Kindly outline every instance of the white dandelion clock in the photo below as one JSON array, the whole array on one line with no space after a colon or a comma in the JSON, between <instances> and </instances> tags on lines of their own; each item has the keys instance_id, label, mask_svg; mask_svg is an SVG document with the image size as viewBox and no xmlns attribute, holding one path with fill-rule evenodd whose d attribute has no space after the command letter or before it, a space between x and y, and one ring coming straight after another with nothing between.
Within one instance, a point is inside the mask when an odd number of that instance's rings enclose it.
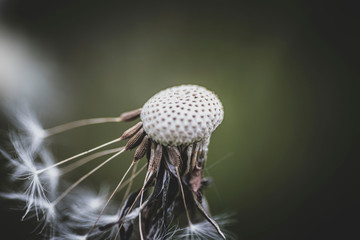
<instances>
[{"instance_id":1,"label":"white dandelion clock","mask_svg":"<svg viewBox=\"0 0 360 240\"><path fill-rule=\"evenodd\" d=\"M92 124L131 121L140 117L140 121L117 138L56 163L53 162L50 153L44 151L41 155L43 159L42 166L34 165L33 161L19 161L15 164L24 164L24 170L18 170L17 176L27 174L33 178L29 179L36 184L35 192L44 200L49 198L47 209L51 209L55 212L56 218L52 239L171 239L182 233L177 234L175 220L185 217L187 225L182 232L189 231L190 236L207 236L199 239L226 239L218 224L211 216L207 203L202 191L208 184L203 175L211 134L219 126L223 119L223 107L217 96L212 92L202 87L194 85L183 85L164 90L155 95L146 102L143 107L123 114L117 117L111 117L80 120L44 130L43 139L74 128ZM124 152L136 149L129 167L118 181L117 187L110 191L101 191L97 194L79 186L90 176L115 159ZM64 188L61 183L65 173L73 171L92 160L109 155L105 160L73 183ZM146 168L146 172L143 184L140 189L132 190L132 180ZM124 188L126 188L122 203L118 205L113 203L117 193ZM28 209L34 206L33 197L25 197L24 200L28 202ZM127 139L126 144L103 150L111 145L116 145ZM139 168L140 159L147 158L146 164ZM54 191L44 191L44 187Z\"/></svg>"}]
</instances>

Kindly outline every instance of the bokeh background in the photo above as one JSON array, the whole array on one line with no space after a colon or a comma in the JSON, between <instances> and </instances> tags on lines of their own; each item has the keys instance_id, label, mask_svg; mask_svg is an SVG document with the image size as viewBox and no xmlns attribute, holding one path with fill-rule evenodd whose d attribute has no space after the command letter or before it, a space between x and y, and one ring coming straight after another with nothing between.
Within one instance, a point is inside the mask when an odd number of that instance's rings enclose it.
<instances>
[{"instance_id":1,"label":"bokeh background","mask_svg":"<svg viewBox=\"0 0 360 240\"><path fill-rule=\"evenodd\" d=\"M238 239L356 239L358 224L356 212L358 201L354 196L358 189L356 182L358 168L352 166L359 158L358 94L359 84L358 46L355 2L253 1L231 3L224 1L165 1L161 3L148 2L94 1L4 1L0 2L0 101L7 106L18 99L26 99L45 127L84 118L116 115L141 106L155 93L167 87L182 84L199 84L216 92L225 106L225 120L212 136L206 173L213 178L213 184L206 192L213 214L230 213L236 222L229 228ZM52 149L59 160L118 136L131 124L109 124L82 128L52 138ZM34 221L21 222L22 211L14 211L14 203L1 199L0 203L1 239L42 239L32 231L38 224ZM131 154L126 154L93 176L85 185L96 188L103 182L114 185L131 159ZM6 133L11 124L3 114L0 118L2 148L7 148ZM1 189L7 188L5 160L0 158ZM67 180L75 180L88 169L69 176Z\"/></svg>"}]
</instances>

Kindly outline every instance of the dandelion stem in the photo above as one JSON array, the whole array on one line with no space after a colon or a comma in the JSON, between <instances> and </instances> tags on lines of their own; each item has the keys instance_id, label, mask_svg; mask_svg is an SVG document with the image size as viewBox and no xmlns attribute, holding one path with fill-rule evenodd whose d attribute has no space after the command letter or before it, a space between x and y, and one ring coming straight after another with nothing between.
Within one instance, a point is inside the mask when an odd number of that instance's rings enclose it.
<instances>
[{"instance_id":1,"label":"dandelion stem","mask_svg":"<svg viewBox=\"0 0 360 240\"><path fill-rule=\"evenodd\" d=\"M61 194L57 199L52 202L53 207L54 206L60 202L66 195L78 185L89 176L92 174L107 163L111 160L113 159L125 151L124 147L123 149L115 154L109 158L92 170L83 176L78 180L74 183Z\"/></svg>"},{"instance_id":2,"label":"dandelion stem","mask_svg":"<svg viewBox=\"0 0 360 240\"><path fill-rule=\"evenodd\" d=\"M119 138L113 140L101 145L86 151L73 156L59 162L55 164L50 166L36 171L36 174L40 174L50 169L58 166L70 161L74 159L82 156L97 150L104 147L120 141L122 140Z\"/></svg>"}]
</instances>

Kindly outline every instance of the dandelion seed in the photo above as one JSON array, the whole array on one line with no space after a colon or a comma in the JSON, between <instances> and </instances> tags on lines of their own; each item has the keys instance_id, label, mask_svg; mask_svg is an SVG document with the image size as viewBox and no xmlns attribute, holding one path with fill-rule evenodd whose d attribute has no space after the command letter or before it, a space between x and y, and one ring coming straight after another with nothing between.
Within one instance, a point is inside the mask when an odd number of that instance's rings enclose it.
<instances>
[{"instance_id":1,"label":"dandelion seed","mask_svg":"<svg viewBox=\"0 0 360 240\"><path fill-rule=\"evenodd\" d=\"M35 154L30 150L26 149L25 145L22 141L16 133L12 132L11 131L10 138L16 153L16 158L11 158L5 151L1 151L5 157L9 160L9 166L12 170L12 180L19 180L23 182L25 189L22 194L23 196L17 195L19 196L18 200L25 200L26 204L26 210L23 219L27 216L30 211L34 210L37 218L39 219L39 211L46 213L48 212L48 200L45 193L41 180L37 172L37 168L34 157ZM11 195L4 194L6 196L13 197L16 195L10 194Z\"/></svg>"}]
</instances>

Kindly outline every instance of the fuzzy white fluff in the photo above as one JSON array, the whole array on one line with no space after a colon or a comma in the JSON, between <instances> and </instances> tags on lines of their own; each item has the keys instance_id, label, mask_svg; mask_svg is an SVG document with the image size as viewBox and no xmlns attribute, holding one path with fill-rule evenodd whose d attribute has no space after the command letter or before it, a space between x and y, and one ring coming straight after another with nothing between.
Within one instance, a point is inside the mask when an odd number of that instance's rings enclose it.
<instances>
[{"instance_id":1,"label":"fuzzy white fluff","mask_svg":"<svg viewBox=\"0 0 360 240\"><path fill-rule=\"evenodd\" d=\"M34 152L38 150L47 134L43 128L38 120L30 109L26 104L20 104L16 106L5 106L6 113L9 118L14 125L17 131L20 135L22 144L30 151Z\"/></svg>"},{"instance_id":2,"label":"fuzzy white fluff","mask_svg":"<svg viewBox=\"0 0 360 240\"><path fill-rule=\"evenodd\" d=\"M38 163L34 162L37 154L27 148L21 137L13 132L9 135L15 151L15 156L12 157L1 149L2 154L9 160L8 166L12 170L11 177L12 181L20 181L22 184L22 190L18 193L3 193L2 195L9 198L25 201L26 205L26 210L24 215L24 219L33 210L38 219L41 211L46 217L48 219L52 218L54 213L51 205L45 193L44 184L50 187L47 191L55 193L58 179L56 174L39 176L38 170L44 168L54 161L44 154Z\"/></svg>"},{"instance_id":3,"label":"fuzzy white fluff","mask_svg":"<svg viewBox=\"0 0 360 240\"><path fill-rule=\"evenodd\" d=\"M0 148L0 152L8 161L8 167L10 171L10 180L20 187L17 189L13 187L10 191L0 193L0 196L9 199L18 201L24 204L25 208L23 219L27 218L36 217L39 222L43 224L41 231L45 231L45 226L50 226L50 238L55 240L60 239L97 239L106 236L115 236L117 232L118 228L115 226L106 231L99 231L97 226L101 226L116 222L119 218L119 211L113 206L108 206L107 210L101 217L97 225L89 235L86 234L96 221L108 197L109 188L105 187L101 188L97 193L89 189L79 187L54 206L53 202L66 187L65 181L60 181L61 171L56 167L51 167L55 162L51 152L44 147L41 143L44 135L41 127L31 115L29 110L27 119L17 120L18 131L11 131L9 135L10 142L12 143L14 152L10 153ZM24 113L23 111L17 117L22 118ZM36 140L36 144L30 144ZM114 214L108 214L109 211Z\"/></svg>"},{"instance_id":4,"label":"fuzzy white fluff","mask_svg":"<svg viewBox=\"0 0 360 240\"><path fill-rule=\"evenodd\" d=\"M64 224L67 226L66 231L62 231L61 236L68 235L68 239L72 239L69 236L76 236L78 237L73 239L85 239L80 237L87 237L87 239L97 239L101 236L102 238L107 237L114 237L116 234L118 229L117 225L105 231L99 231L98 227L114 223L119 220L119 210L114 206L110 204L105 212L102 216L92 232L87 236L88 230L92 228L106 202L108 195L108 187L102 187L98 193L95 192L89 189L81 188L69 196L63 205L66 206L66 211L63 212L67 220ZM75 234L80 232L83 234Z\"/></svg>"},{"instance_id":5,"label":"fuzzy white fluff","mask_svg":"<svg viewBox=\"0 0 360 240\"><path fill-rule=\"evenodd\" d=\"M204 220L205 221L190 224L188 227L182 228L175 230L174 237L173 239L180 240L216 240L221 239L217 231L216 230L208 221ZM218 224L227 237L227 239L234 239L234 238L229 232L225 231L224 232L224 227L233 223L229 215L218 215L220 216L215 216L214 219Z\"/></svg>"}]
</instances>

